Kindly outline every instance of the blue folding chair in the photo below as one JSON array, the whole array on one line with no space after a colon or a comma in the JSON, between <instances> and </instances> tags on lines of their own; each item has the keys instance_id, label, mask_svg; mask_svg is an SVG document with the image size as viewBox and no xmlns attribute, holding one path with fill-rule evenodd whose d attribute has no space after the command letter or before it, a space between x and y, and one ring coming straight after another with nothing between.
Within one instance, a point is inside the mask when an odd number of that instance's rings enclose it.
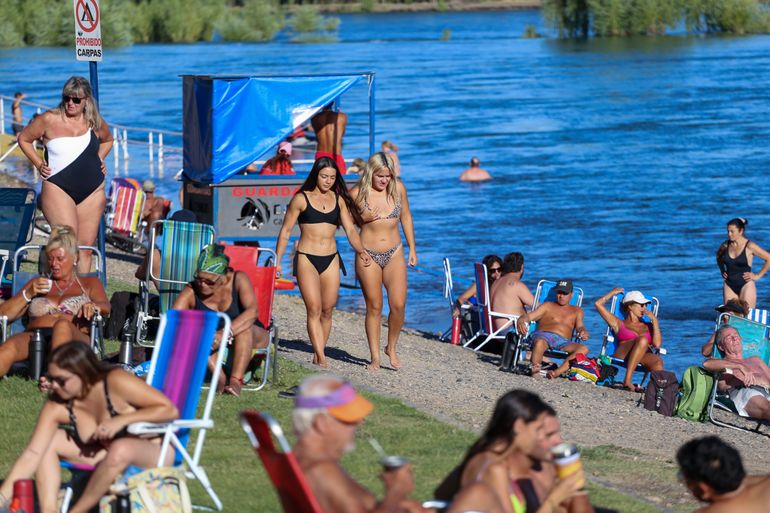
<instances>
[{"instance_id":1,"label":"blue folding chair","mask_svg":"<svg viewBox=\"0 0 770 513\"><path fill-rule=\"evenodd\" d=\"M33 234L33 221L36 208L36 193L33 189L19 188L0 188L0 276L2 276L2 288L11 287L14 264L12 257L20 247L30 242ZM11 266L6 265L10 259Z\"/></svg>"},{"instance_id":2,"label":"blue folding chair","mask_svg":"<svg viewBox=\"0 0 770 513\"><path fill-rule=\"evenodd\" d=\"M770 312L766 309L754 308L749 310L749 314L746 318L752 321L767 325L770 324Z\"/></svg>"}]
</instances>

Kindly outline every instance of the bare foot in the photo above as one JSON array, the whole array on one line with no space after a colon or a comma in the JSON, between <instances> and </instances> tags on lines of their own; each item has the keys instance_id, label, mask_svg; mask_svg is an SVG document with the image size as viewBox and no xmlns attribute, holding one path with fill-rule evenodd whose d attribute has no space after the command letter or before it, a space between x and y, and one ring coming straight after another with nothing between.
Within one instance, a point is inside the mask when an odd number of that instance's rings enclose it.
<instances>
[{"instance_id":1,"label":"bare foot","mask_svg":"<svg viewBox=\"0 0 770 513\"><path fill-rule=\"evenodd\" d=\"M366 366L367 370L371 370L371 371L380 369L380 361L378 360L374 360Z\"/></svg>"},{"instance_id":2,"label":"bare foot","mask_svg":"<svg viewBox=\"0 0 770 513\"><path fill-rule=\"evenodd\" d=\"M555 373L554 371L548 371L546 374L546 378L549 379L553 379L557 377L558 377Z\"/></svg>"},{"instance_id":3,"label":"bare foot","mask_svg":"<svg viewBox=\"0 0 770 513\"><path fill-rule=\"evenodd\" d=\"M390 350L386 348L384 351L385 353L389 358L391 367L395 369L399 369L401 368L401 364L399 359L395 351L396 350Z\"/></svg>"},{"instance_id":4,"label":"bare foot","mask_svg":"<svg viewBox=\"0 0 770 513\"><path fill-rule=\"evenodd\" d=\"M45 376L41 376L38 383L38 387L40 392L48 393L51 391L52 387L52 383L48 381L48 380Z\"/></svg>"},{"instance_id":5,"label":"bare foot","mask_svg":"<svg viewBox=\"0 0 770 513\"><path fill-rule=\"evenodd\" d=\"M539 378L540 376L541 365L539 364L533 364L531 367L530 373L531 377L535 378Z\"/></svg>"}]
</instances>

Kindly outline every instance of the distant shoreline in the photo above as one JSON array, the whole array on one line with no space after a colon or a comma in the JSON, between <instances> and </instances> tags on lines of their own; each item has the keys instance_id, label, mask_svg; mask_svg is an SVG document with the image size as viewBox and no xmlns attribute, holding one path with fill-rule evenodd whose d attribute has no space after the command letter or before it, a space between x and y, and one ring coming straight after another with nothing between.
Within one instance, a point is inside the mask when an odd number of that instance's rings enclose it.
<instances>
[{"instance_id":1,"label":"distant shoreline","mask_svg":"<svg viewBox=\"0 0 770 513\"><path fill-rule=\"evenodd\" d=\"M453 0L439 1L433 0L424 2L402 3L374 3L370 9L364 9L364 2L345 3L315 4L321 13L338 14L361 14L407 12L460 12L506 10L521 10L538 9L542 6L540 0L487 0L473 1Z\"/></svg>"}]
</instances>

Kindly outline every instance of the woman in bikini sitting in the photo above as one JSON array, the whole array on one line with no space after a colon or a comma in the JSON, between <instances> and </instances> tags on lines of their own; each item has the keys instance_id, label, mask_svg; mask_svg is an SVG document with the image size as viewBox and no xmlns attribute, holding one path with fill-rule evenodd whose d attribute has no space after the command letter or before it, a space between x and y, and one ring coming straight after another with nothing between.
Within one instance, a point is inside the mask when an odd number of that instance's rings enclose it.
<instances>
[{"instance_id":1,"label":"woman in bikini sitting","mask_svg":"<svg viewBox=\"0 0 770 513\"><path fill-rule=\"evenodd\" d=\"M621 305L622 318L615 315L608 310L605 305L613 296L622 293L625 289L617 287L613 289L597 300L594 304L600 315L615 334L616 346L613 357L623 359L626 363L626 371L623 386L629 390L637 392L641 390L631 382L636 365L641 363L648 372L663 370L663 363L661 357L655 352L661 347L662 341L658 320L651 311L647 308L650 302L640 291L630 291L623 297Z\"/></svg>"},{"instance_id":2,"label":"woman in bikini sitting","mask_svg":"<svg viewBox=\"0 0 770 513\"><path fill-rule=\"evenodd\" d=\"M80 498L69 510L70 513L89 512L106 493L117 476L130 465L146 468L157 467L160 453L160 438L149 439L132 436L127 431L127 425L137 422L166 422L178 418L177 409L165 395L132 374L119 368L112 368L98 360L90 348L79 342L71 342L61 346L50 355L47 378L50 383L50 395L43 407L29 442L11 469L0 490L0 505L11 496L14 480L36 477L41 513L52 513L56 511L61 478L60 459L77 464L97 466ZM174 450L168 453L167 465L172 464Z\"/></svg>"},{"instance_id":3,"label":"woman in bikini sitting","mask_svg":"<svg viewBox=\"0 0 770 513\"><path fill-rule=\"evenodd\" d=\"M360 280L366 304L365 328L371 354L370 369L378 369L380 365L380 335L383 299L382 290L383 284L387 291L389 306L387 345L385 351L393 368L398 369L401 365L396 352L396 346L404 320L407 291L407 278L404 251L399 230L401 224L409 249L408 265L413 266L417 265L417 258L412 217L405 187L397 178L392 157L387 153L378 152L371 156L357 186L350 190L364 222L361 228L361 240L366 251L377 265L366 267L357 263L357 274Z\"/></svg>"},{"instance_id":4,"label":"woman in bikini sitting","mask_svg":"<svg viewBox=\"0 0 770 513\"><path fill-rule=\"evenodd\" d=\"M106 201L104 190L105 167L104 160L111 149L113 140L109 127L99 114L89 83L84 77L71 77L64 85L61 102L57 108L37 116L18 136L19 146L39 173L43 180L40 198L42 212L50 225L66 225L75 228L79 246L93 246L96 240ZM79 270L82 274L90 271L91 251L81 251ZM33 142L42 138L46 148L44 160L39 158Z\"/></svg>"},{"instance_id":5,"label":"woman in bikini sitting","mask_svg":"<svg viewBox=\"0 0 770 513\"><path fill-rule=\"evenodd\" d=\"M344 229L351 245L358 255L362 269L371 265L371 259L363 248L355 225L360 219L343 179L333 159L323 156L316 160L307 178L288 206L276 245L277 260L276 264L278 276L282 273L282 258L287 248L294 225L299 223L300 235L293 261L293 271L306 307L308 335L314 352L312 363L323 367L327 366L324 350L331 331L332 313L338 297L340 280L340 270L345 273L344 265L337 249L335 235L340 224Z\"/></svg>"},{"instance_id":6,"label":"woman in bikini sitting","mask_svg":"<svg viewBox=\"0 0 770 513\"><path fill-rule=\"evenodd\" d=\"M480 437L468 451L463 461L440 487L451 495L451 488L461 489L478 482L484 483L493 489L506 513L519 513L530 512L549 513L561 510L560 506L578 493L585 480L582 470L559 481L549 490L539 490L531 477L533 464L547 459L545 423L548 417L555 418L556 412L537 395L523 390L511 390L498 400L487 427Z\"/></svg>"},{"instance_id":7,"label":"woman in bikini sitting","mask_svg":"<svg viewBox=\"0 0 770 513\"><path fill-rule=\"evenodd\" d=\"M482 258L481 262L487 269L487 273L488 285L490 289L495 281L501 277L501 272L503 261L498 255L490 254ZM462 306L471 303L475 304L477 293L477 289L475 281L457 298L453 312L453 317L460 316Z\"/></svg>"},{"instance_id":8,"label":"woman in bikini sitting","mask_svg":"<svg viewBox=\"0 0 770 513\"><path fill-rule=\"evenodd\" d=\"M230 316L233 348L232 368L226 386L224 374L220 374L222 380L219 385L220 391L239 397L244 383L243 378L252 356L252 350L266 347L269 342L269 334L258 318L257 300L252 282L245 273L234 271L229 267L229 258L220 244L210 244L204 248L198 258L195 279L185 287L175 301L172 308L222 312ZM222 341L223 333L218 330L214 344L216 349ZM211 356L210 363L212 369L215 362L215 356Z\"/></svg>"},{"instance_id":9,"label":"woman in bikini sitting","mask_svg":"<svg viewBox=\"0 0 770 513\"><path fill-rule=\"evenodd\" d=\"M73 228L66 226L53 226L45 251L49 278L42 276L32 279L14 296L4 304L4 311L12 321L27 314L28 320L25 331L12 336L0 346L0 377L4 376L15 362L26 360L28 356L29 342L33 331L39 329L50 342L50 350L70 341L78 341L88 346L90 342L89 332L93 315L97 313L109 315L110 305L100 279L96 277L78 277L75 270L79 251Z\"/></svg>"},{"instance_id":10,"label":"woman in bikini sitting","mask_svg":"<svg viewBox=\"0 0 770 513\"><path fill-rule=\"evenodd\" d=\"M755 282L760 280L770 269L770 254L756 243L747 239L745 235L745 229L748 224L747 220L743 218L736 218L729 221L727 225L728 240L721 244L716 254L717 263L724 281L723 286L723 303L727 303L731 299L741 299L746 301L750 308L755 308L757 293ZM752 262L754 256L758 256L764 263L759 273L752 273Z\"/></svg>"}]
</instances>

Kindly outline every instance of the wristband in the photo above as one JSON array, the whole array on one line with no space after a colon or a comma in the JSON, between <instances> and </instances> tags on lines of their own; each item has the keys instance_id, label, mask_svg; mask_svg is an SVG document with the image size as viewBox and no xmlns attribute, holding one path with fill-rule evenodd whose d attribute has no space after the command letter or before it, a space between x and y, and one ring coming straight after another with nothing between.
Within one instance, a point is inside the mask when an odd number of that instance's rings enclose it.
<instances>
[{"instance_id":1,"label":"wristband","mask_svg":"<svg viewBox=\"0 0 770 513\"><path fill-rule=\"evenodd\" d=\"M22 295L26 302L26 303L30 303L32 299L28 297L27 298L26 289L22 289Z\"/></svg>"}]
</instances>

